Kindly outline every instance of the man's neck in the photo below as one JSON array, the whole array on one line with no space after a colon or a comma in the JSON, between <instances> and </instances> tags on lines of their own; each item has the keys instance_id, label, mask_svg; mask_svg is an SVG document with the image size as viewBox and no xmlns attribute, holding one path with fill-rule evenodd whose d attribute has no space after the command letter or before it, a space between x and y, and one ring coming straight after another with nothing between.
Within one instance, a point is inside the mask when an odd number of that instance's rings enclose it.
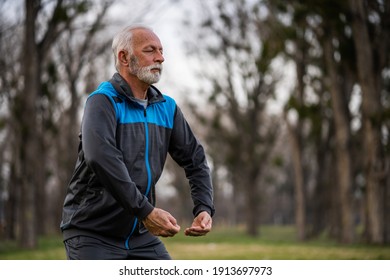
<instances>
[{"instance_id":1,"label":"man's neck","mask_svg":"<svg viewBox=\"0 0 390 280\"><path fill-rule=\"evenodd\" d=\"M138 86L138 85L133 83L129 83L129 85L135 98L142 100L147 98L147 91L149 87L149 85L146 86L148 87L142 86Z\"/></svg>"},{"instance_id":2,"label":"man's neck","mask_svg":"<svg viewBox=\"0 0 390 280\"><path fill-rule=\"evenodd\" d=\"M143 82L138 79L137 77L133 76L122 76L128 84L131 89L134 96L136 98L141 100L146 99L147 95L147 91L149 87L149 84Z\"/></svg>"}]
</instances>

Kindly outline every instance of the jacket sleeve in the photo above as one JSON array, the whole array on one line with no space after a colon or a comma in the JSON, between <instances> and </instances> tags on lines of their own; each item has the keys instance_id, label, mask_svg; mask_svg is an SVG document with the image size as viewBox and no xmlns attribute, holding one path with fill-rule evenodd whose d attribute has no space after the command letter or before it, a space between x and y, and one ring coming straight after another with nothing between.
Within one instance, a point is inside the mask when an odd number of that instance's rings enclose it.
<instances>
[{"instance_id":1,"label":"jacket sleeve","mask_svg":"<svg viewBox=\"0 0 390 280\"><path fill-rule=\"evenodd\" d=\"M119 203L125 209L131 214L136 216L142 219L148 215L154 208L148 201L146 197L139 191L136 185L130 177L122 156L122 152L116 148L116 139L115 137L117 125L115 108L111 100L103 94L96 94L88 98L85 107L82 125L82 146L87 165L92 169L100 183L107 188L107 189Z\"/></svg>"},{"instance_id":2,"label":"jacket sleeve","mask_svg":"<svg viewBox=\"0 0 390 280\"><path fill-rule=\"evenodd\" d=\"M196 217L201 211L207 211L212 216L214 215L213 194L213 189L210 172L206 159L206 157L203 146L199 142L193 133L189 125L185 119L179 107L176 107L173 129L169 148L169 152L171 156L185 171L186 176L189 181L191 192L191 196L194 203L193 213Z\"/></svg>"}]
</instances>

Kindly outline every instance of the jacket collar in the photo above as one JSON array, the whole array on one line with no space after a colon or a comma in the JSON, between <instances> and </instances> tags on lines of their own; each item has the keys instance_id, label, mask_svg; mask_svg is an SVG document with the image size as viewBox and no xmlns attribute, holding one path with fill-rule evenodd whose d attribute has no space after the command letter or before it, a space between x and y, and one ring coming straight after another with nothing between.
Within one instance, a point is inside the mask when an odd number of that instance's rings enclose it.
<instances>
[{"instance_id":1,"label":"jacket collar","mask_svg":"<svg viewBox=\"0 0 390 280\"><path fill-rule=\"evenodd\" d=\"M113 86L119 95L121 95L129 99L133 102L137 102L130 87L124 79L119 73L115 73L111 79L109 81ZM151 85L150 85L147 92L147 96L148 102L149 104L162 101L166 101L162 94L155 86Z\"/></svg>"}]
</instances>

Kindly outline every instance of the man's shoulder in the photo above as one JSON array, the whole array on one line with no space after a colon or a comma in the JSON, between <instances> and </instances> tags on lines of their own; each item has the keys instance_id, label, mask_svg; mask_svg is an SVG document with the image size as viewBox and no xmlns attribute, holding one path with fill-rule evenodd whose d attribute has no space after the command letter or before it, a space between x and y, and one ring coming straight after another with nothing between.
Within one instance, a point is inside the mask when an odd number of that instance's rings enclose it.
<instances>
[{"instance_id":1,"label":"man's shoulder","mask_svg":"<svg viewBox=\"0 0 390 280\"><path fill-rule=\"evenodd\" d=\"M105 96L114 103L121 103L124 101L116 91L110 82L106 81L104 82L102 82L97 88L97 89L88 95L87 100L92 99L91 97L96 100L101 98L97 97L102 95Z\"/></svg>"},{"instance_id":2,"label":"man's shoulder","mask_svg":"<svg viewBox=\"0 0 390 280\"><path fill-rule=\"evenodd\" d=\"M170 96L166 94L162 94L163 99L164 97L165 103L164 101L165 105L166 106L167 106L175 108L177 105L177 103L175 99Z\"/></svg>"},{"instance_id":3,"label":"man's shoulder","mask_svg":"<svg viewBox=\"0 0 390 280\"><path fill-rule=\"evenodd\" d=\"M103 82L98 86L96 90L89 94L86 100L85 106L87 106L87 104L93 104L93 106L104 106L100 108L102 108L109 104L111 104L118 118L118 114L122 111L120 107L123 107L123 100L116 91L110 82L106 81L104 82Z\"/></svg>"},{"instance_id":4,"label":"man's shoulder","mask_svg":"<svg viewBox=\"0 0 390 280\"><path fill-rule=\"evenodd\" d=\"M97 94L103 94L107 95L111 97L117 96L118 95L111 83L107 81L106 81L104 82L103 82L98 86L96 90L89 94L89 98L90 97Z\"/></svg>"}]
</instances>

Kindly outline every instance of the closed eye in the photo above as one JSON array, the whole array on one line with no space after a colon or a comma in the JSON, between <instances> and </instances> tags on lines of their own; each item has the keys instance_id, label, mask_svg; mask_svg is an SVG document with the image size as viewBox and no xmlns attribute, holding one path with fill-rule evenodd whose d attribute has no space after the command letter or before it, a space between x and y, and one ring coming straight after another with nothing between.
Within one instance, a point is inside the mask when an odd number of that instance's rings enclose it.
<instances>
[{"instance_id":1,"label":"closed eye","mask_svg":"<svg viewBox=\"0 0 390 280\"><path fill-rule=\"evenodd\" d=\"M160 49L154 48L149 48L142 50L146 53L151 53L158 52L162 55L163 54L163 50L161 47Z\"/></svg>"}]
</instances>

